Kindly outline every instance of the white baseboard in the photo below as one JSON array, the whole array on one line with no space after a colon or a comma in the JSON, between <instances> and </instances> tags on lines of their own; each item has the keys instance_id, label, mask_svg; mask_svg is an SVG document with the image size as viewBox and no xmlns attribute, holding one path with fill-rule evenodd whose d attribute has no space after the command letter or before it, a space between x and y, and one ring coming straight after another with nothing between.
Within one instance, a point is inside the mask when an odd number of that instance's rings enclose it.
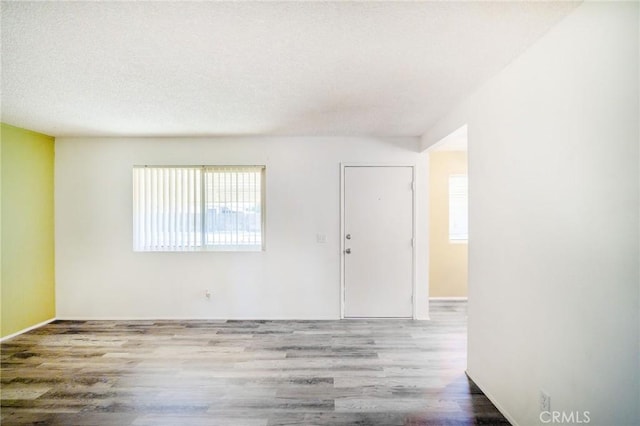
<instances>
[{"instance_id":1,"label":"white baseboard","mask_svg":"<svg viewBox=\"0 0 640 426\"><path fill-rule=\"evenodd\" d=\"M55 317L50 319L34 325L26 328L15 333L0 338L0 342L3 342L7 340L27 332L41 327L52 322L56 320L56 318Z\"/></svg>"},{"instance_id":2,"label":"white baseboard","mask_svg":"<svg viewBox=\"0 0 640 426\"><path fill-rule=\"evenodd\" d=\"M430 297L429 300L432 301L468 301L468 297Z\"/></svg>"},{"instance_id":3,"label":"white baseboard","mask_svg":"<svg viewBox=\"0 0 640 426\"><path fill-rule=\"evenodd\" d=\"M272 318L268 317L175 317L171 316L165 317L136 317L132 316L114 317L97 317L75 316L59 316L55 319L62 321L331 321L340 320L340 318L296 318L276 317Z\"/></svg>"},{"instance_id":4,"label":"white baseboard","mask_svg":"<svg viewBox=\"0 0 640 426\"><path fill-rule=\"evenodd\" d=\"M480 389L483 393L494 405L503 416L510 422L512 426L520 426L511 415L508 411L503 408L492 395L485 390L484 386L479 383L476 379L472 377L468 370L466 370L465 373Z\"/></svg>"}]
</instances>

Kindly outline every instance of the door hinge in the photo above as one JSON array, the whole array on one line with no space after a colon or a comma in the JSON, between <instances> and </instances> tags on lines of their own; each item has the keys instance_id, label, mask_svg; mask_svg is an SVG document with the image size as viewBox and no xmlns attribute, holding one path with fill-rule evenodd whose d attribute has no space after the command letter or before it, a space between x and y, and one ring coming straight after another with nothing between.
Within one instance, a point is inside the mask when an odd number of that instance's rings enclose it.
<instances>
[{"instance_id":1,"label":"door hinge","mask_svg":"<svg viewBox=\"0 0 640 426\"><path fill-rule=\"evenodd\" d=\"M411 190L414 191L415 191L416 188L415 181L412 181L411 186Z\"/></svg>"},{"instance_id":2,"label":"door hinge","mask_svg":"<svg viewBox=\"0 0 640 426\"><path fill-rule=\"evenodd\" d=\"M411 240L411 246L414 247L415 247L415 240L413 237Z\"/></svg>"}]
</instances>

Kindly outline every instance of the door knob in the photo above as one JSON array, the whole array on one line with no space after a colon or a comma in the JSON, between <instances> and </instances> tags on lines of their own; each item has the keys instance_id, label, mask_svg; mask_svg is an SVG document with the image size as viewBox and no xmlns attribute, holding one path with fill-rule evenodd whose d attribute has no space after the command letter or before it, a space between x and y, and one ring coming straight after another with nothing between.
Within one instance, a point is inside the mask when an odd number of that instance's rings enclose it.
<instances>
[{"instance_id":1,"label":"door knob","mask_svg":"<svg viewBox=\"0 0 640 426\"><path fill-rule=\"evenodd\" d=\"M351 234L347 234L345 238L348 240L352 239L351 238Z\"/></svg>"},{"instance_id":2,"label":"door knob","mask_svg":"<svg viewBox=\"0 0 640 426\"><path fill-rule=\"evenodd\" d=\"M352 253L351 252L351 250L352 249L349 248L345 249L345 253L348 254Z\"/></svg>"}]
</instances>

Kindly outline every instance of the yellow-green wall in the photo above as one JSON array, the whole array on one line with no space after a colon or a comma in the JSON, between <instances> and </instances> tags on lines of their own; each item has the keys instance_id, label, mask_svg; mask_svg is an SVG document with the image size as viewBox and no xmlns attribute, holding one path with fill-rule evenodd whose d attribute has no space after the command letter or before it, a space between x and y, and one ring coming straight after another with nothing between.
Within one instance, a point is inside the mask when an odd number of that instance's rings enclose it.
<instances>
[{"instance_id":1,"label":"yellow-green wall","mask_svg":"<svg viewBox=\"0 0 640 426\"><path fill-rule=\"evenodd\" d=\"M451 174L467 175L467 151L434 151L429 154L429 233L430 237L429 248L429 291L430 297L467 297L468 263L467 253L468 245L464 243L450 243L449 236L448 210L449 206L448 181Z\"/></svg>"},{"instance_id":2,"label":"yellow-green wall","mask_svg":"<svg viewBox=\"0 0 640 426\"><path fill-rule=\"evenodd\" d=\"M0 132L0 159L1 167L0 200L1 244L0 315L1 319L0 334L3 337L55 317L54 240L54 138L1 123Z\"/></svg>"}]
</instances>

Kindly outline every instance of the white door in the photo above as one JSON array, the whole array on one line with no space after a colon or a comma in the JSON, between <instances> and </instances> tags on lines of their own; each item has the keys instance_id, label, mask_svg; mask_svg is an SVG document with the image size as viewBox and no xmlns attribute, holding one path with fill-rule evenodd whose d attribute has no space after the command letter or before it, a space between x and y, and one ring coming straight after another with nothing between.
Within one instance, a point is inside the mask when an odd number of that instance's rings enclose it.
<instances>
[{"instance_id":1,"label":"white door","mask_svg":"<svg viewBox=\"0 0 640 426\"><path fill-rule=\"evenodd\" d=\"M409 318L413 316L413 187L413 167L381 167L345 166L344 171L344 279L344 314L345 318L379 317Z\"/></svg>"}]
</instances>

